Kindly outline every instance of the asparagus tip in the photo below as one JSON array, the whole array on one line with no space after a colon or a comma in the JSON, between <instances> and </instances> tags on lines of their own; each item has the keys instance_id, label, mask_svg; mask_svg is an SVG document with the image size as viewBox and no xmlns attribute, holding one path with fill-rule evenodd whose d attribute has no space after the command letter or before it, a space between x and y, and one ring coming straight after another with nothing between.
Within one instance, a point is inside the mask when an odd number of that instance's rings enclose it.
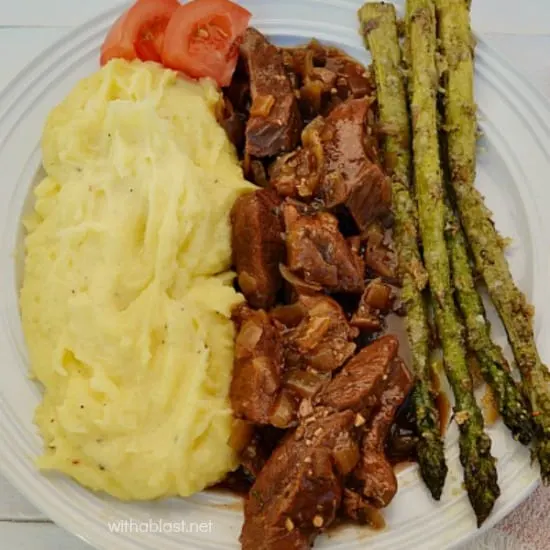
<instances>
[{"instance_id":1,"label":"asparagus tip","mask_svg":"<svg viewBox=\"0 0 550 550\"><path fill-rule=\"evenodd\" d=\"M419 459L420 472L422 477L432 496L436 500L440 500L446 477L448 470L445 460L443 442L441 439L437 439L420 437L417 447L417 452Z\"/></svg>"},{"instance_id":2,"label":"asparagus tip","mask_svg":"<svg viewBox=\"0 0 550 550\"><path fill-rule=\"evenodd\" d=\"M494 458L491 455L491 440L484 432L477 437L461 439L461 462L464 468L464 476L465 484L471 504L476 516L479 529L490 514L497 499L500 495L500 489L498 485L498 477Z\"/></svg>"}]
</instances>

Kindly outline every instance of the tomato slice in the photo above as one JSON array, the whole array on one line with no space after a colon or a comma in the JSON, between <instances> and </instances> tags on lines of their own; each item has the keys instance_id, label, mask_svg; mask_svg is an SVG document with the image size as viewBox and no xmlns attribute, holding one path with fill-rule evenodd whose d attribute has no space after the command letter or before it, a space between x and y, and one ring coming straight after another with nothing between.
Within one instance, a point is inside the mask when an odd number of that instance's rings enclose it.
<instances>
[{"instance_id":1,"label":"tomato slice","mask_svg":"<svg viewBox=\"0 0 550 550\"><path fill-rule=\"evenodd\" d=\"M100 64L103 65L113 58L120 58L131 60L138 58L144 61L161 61L161 55L164 39L165 30L171 17L176 11L180 5L178 0L139 0L116 21L107 36L101 48Z\"/></svg>"},{"instance_id":2,"label":"tomato slice","mask_svg":"<svg viewBox=\"0 0 550 550\"><path fill-rule=\"evenodd\" d=\"M162 60L165 66L182 72L193 78L211 77L221 86L229 85L237 63L239 46L251 16L250 12L229 0L194 0L180 6L173 15L166 29L162 56Z\"/></svg>"}]
</instances>

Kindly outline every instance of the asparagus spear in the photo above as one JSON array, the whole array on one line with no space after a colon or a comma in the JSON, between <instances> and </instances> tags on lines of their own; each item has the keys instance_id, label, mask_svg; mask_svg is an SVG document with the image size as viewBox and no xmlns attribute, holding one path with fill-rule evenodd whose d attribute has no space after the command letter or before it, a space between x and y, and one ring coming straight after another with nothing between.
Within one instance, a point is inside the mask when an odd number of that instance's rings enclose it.
<instances>
[{"instance_id":1,"label":"asparagus spear","mask_svg":"<svg viewBox=\"0 0 550 550\"><path fill-rule=\"evenodd\" d=\"M500 347L491 340L490 329L483 303L476 289L474 278L472 274L467 245L462 229L453 210L449 207L447 213L447 239L451 261L453 280L460 309L465 321L469 348L475 353L483 376L492 389L497 401L501 417L516 439L526 445L530 443L533 434L529 406L511 375L509 367Z\"/></svg>"},{"instance_id":2,"label":"asparagus spear","mask_svg":"<svg viewBox=\"0 0 550 550\"><path fill-rule=\"evenodd\" d=\"M550 373L541 360L536 347L532 321L532 309L528 304L525 297L515 284L503 251L500 238L493 224L490 211L485 206L483 197L474 186L476 154L476 122L473 83L473 61L472 42L468 10L462 0L436 0L439 19L439 37L447 68L444 79L445 91L445 124L447 136L451 181L461 221L471 248L477 269L485 281L490 296L503 322L517 364L522 376L524 389L530 402L535 424L535 452L540 462L542 479L546 484L550 483Z\"/></svg>"},{"instance_id":3,"label":"asparagus spear","mask_svg":"<svg viewBox=\"0 0 550 550\"><path fill-rule=\"evenodd\" d=\"M497 473L494 459L491 454L491 441L485 432L483 417L474 397L472 380L465 356L463 329L454 301L448 253L445 236L445 196L440 163L437 120L437 97L439 81L436 65L436 25L434 0L407 0L407 29L411 67L410 86L415 178L420 230L424 251L424 258L434 305L434 315L442 347L446 372L455 396L455 418L460 428L460 459L464 469L464 479L469 498L480 526L489 515L500 492L497 482Z\"/></svg>"},{"instance_id":4,"label":"asparagus spear","mask_svg":"<svg viewBox=\"0 0 550 550\"><path fill-rule=\"evenodd\" d=\"M394 215L394 240L397 252L399 272L402 283L402 298L406 311L405 321L412 357L412 366L416 379L413 396L419 440L417 454L421 475L435 500L440 499L447 472L440 429L439 416L433 393L431 366L428 360L430 335L426 304L423 292L427 284L427 275L423 265L418 246L417 218L416 209L409 190L411 165L410 142L410 133L405 86L401 64L401 52L399 44L395 9L393 5L380 3L367 3L359 11L359 17L366 44L372 55L376 79L380 121L383 126L392 127L392 132L384 138L385 163L392 169L392 207Z\"/></svg>"}]
</instances>

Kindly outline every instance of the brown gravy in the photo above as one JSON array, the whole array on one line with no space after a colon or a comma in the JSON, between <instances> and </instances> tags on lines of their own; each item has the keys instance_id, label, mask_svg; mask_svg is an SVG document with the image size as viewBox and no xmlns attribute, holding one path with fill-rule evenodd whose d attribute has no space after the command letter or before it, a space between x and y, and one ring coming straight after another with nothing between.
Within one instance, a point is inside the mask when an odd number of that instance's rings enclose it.
<instances>
[{"instance_id":1,"label":"brown gravy","mask_svg":"<svg viewBox=\"0 0 550 550\"><path fill-rule=\"evenodd\" d=\"M441 380L440 375L434 373L432 380L434 392L437 392L436 403L439 412L440 430L442 437L444 437L447 431L448 426L451 413L451 406L447 395L441 388Z\"/></svg>"}]
</instances>

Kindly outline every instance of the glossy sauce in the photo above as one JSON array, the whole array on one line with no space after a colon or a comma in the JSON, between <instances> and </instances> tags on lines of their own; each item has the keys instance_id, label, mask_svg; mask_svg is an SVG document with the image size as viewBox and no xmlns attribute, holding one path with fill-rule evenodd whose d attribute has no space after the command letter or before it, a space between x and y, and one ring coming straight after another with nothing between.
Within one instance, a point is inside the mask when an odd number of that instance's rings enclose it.
<instances>
[{"instance_id":1,"label":"glossy sauce","mask_svg":"<svg viewBox=\"0 0 550 550\"><path fill-rule=\"evenodd\" d=\"M437 391L436 404L439 412L440 430L442 437L444 437L448 428L451 411L451 406L447 395L441 388L441 380L439 374L434 374L432 378L433 388L436 393Z\"/></svg>"},{"instance_id":2,"label":"glossy sauce","mask_svg":"<svg viewBox=\"0 0 550 550\"><path fill-rule=\"evenodd\" d=\"M451 406L448 398L446 393L440 391L436 399L436 404L439 410L440 430L442 437L444 437L446 433L448 428L451 410Z\"/></svg>"}]
</instances>

